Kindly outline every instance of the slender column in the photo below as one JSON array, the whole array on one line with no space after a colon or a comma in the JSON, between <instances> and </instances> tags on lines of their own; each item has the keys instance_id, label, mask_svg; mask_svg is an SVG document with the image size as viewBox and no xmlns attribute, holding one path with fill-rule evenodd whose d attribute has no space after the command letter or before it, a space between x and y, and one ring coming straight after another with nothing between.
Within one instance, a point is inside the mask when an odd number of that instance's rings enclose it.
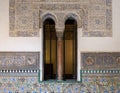
<instances>
[{"instance_id":1,"label":"slender column","mask_svg":"<svg viewBox=\"0 0 120 93\"><path fill-rule=\"evenodd\" d=\"M57 79L60 81L63 80L63 68L64 70L63 65L63 31L57 31L57 77L58 75Z\"/></svg>"}]
</instances>

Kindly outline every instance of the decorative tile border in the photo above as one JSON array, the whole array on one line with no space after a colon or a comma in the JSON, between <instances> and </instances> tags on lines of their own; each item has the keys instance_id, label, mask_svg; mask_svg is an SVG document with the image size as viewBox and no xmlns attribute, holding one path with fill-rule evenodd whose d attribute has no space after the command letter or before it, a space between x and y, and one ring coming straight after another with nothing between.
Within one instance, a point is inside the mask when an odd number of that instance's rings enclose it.
<instances>
[{"instance_id":1,"label":"decorative tile border","mask_svg":"<svg viewBox=\"0 0 120 93\"><path fill-rule=\"evenodd\" d=\"M81 58L82 65L82 69L89 70L119 70L120 68L120 52L112 52L114 53L110 52L112 53L108 52L97 52L99 53L93 52L88 52L84 53L81 53L82 59Z\"/></svg>"},{"instance_id":2,"label":"decorative tile border","mask_svg":"<svg viewBox=\"0 0 120 93\"><path fill-rule=\"evenodd\" d=\"M0 75L1 77L5 76L3 77L9 76L13 77L11 76L15 77L14 76L16 77L17 76L38 76L39 75L40 78L40 74L37 73L39 73L39 70L35 69L37 70L33 69L35 70L0 70Z\"/></svg>"},{"instance_id":3,"label":"decorative tile border","mask_svg":"<svg viewBox=\"0 0 120 93\"><path fill-rule=\"evenodd\" d=\"M113 74L111 75L116 74L120 75L120 70L82 70L82 74Z\"/></svg>"},{"instance_id":4,"label":"decorative tile border","mask_svg":"<svg viewBox=\"0 0 120 93\"><path fill-rule=\"evenodd\" d=\"M1 73L31 73L38 72L40 70L0 70Z\"/></svg>"},{"instance_id":5,"label":"decorative tile border","mask_svg":"<svg viewBox=\"0 0 120 93\"><path fill-rule=\"evenodd\" d=\"M81 80L82 82L82 78L86 76L89 76L87 77L92 76L93 77L98 76L99 77L104 76L109 77L113 77L117 76L120 77L120 70L80 70L80 74Z\"/></svg>"}]
</instances>

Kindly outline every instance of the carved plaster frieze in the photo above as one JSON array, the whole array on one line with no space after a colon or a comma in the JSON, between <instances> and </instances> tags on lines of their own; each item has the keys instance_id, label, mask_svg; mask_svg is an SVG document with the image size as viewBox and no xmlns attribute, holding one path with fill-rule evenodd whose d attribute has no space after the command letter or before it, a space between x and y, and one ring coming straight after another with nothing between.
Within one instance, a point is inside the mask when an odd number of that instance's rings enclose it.
<instances>
[{"instance_id":1,"label":"carved plaster frieze","mask_svg":"<svg viewBox=\"0 0 120 93\"><path fill-rule=\"evenodd\" d=\"M82 53L82 62L81 60L82 64L82 69L119 69L120 67L120 53L118 52L112 52L114 53L110 52L112 53L106 52L97 52L99 53L91 52L87 52L89 53L86 52L84 53Z\"/></svg>"},{"instance_id":2,"label":"carved plaster frieze","mask_svg":"<svg viewBox=\"0 0 120 93\"><path fill-rule=\"evenodd\" d=\"M39 69L39 53L37 52L12 52L6 53L8 52L3 52L1 53L0 54L0 70L21 70L21 69L23 70L26 69L24 70L29 69Z\"/></svg>"},{"instance_id":3,"label":"carved plaster frieze","mask_svg":"<svg viewBox=\"0 0 120 93\"><path fill-rule=\"evenodd\" d=\"M56 27L64 27L64 22L65 24L66 19L71 17L75 19L77 22L77 27L82 29L83 36L93 37L101 37L112 36L112 0L66 0L52 0L48 1L44 0L10 0L10 9L9 7L10 15L10 36L25 37L34 37L39 36L39 30L42 26L44 21L43 20L46 15L44 16L43 16L45 13L48 14L48 19L49 17L49 15L53 15L56 18L52 20L54 20L56 24ZM46 13L47 11L49 13Z\"/></svg>"}]
</instances>

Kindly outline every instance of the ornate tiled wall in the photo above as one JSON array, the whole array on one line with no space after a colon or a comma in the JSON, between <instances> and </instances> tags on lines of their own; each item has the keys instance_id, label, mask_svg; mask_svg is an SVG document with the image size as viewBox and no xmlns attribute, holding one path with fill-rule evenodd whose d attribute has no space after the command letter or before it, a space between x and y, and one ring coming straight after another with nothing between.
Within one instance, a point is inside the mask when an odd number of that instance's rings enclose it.
<instances>
[{"instance_id":1,"label":"ornate tiled wall","mask_svg":"<svg viewBox=\"0 0 120 93\"><path fill-rule=\"evenodd\" d=\"M90 76L85 76L82 78L82 82L68 81L60 81L62 82L56 81L48 81L38 82L38 78L36 77L31 77L25 76L27 77L0 77L0 92L3 93L120 93L120 77L116 76L112 77L108 77L102 76L101 77L97 76L96 77Z\"/></svg>"},{"instance_id":2,"label":"ornate tiled wall","mask_svg":"<svg viewBox=\"0 0 120 93\"><path fill-rule=\"evenodd\" d=\"M119 83L120 85L119 81L120 83L120 70L81 70L80 73L81 71L81 76L82 76L81 80L84 84L91 92L89 93L120 93L120 88Z\"/></svg>"},{"instance_id":3,"label":"ornate tiled wall","mask_svg":"<svg viewBox=\"0 0 120 93\"><path fill-rule=\"evenodd\" d=\"M82 55L81 63L82 61L82 69L101 69L99 70L104 69L110 69L108 70L113 69L117 70L118 69L119 71L120 67L120 52L112 52L114 53L106 52L97 52L99 53L93 52L88 52L80 54Z\"/></svg>"},{"instance_id":4,"label":"ornate tiled wall","mask_svg":"<svg viewBox=\"0 0 120 93\"><path fill-rule=\"evenodd\" d=\"M12 52L7 53L3 52L5 53L0 53L0 93L120 93L120 73L119 66L117 66L117 68L113 70L110 69L106 70L106 65L104 66L102 70L98 67L98 69L94 69L90 70L92 68L90 67L85 66L85 68L81 70L80 69L80 74L81 79L80 81L70 80L61 81L53 80L44 81L40 81L40 75L41 71L40 71L38 66L37 65L39 65L39 53L37 52L16 52L18 53ZM119 59L120 53L92 53L88 52L90 53L82 53L82 56L84 60L87 58L89 58L86 60L90 62L86 62L88 66L88 63L94 65L91 63L93 62L95 63L94 66L96 66L95 64L97 62L92 60L97 60L97 58L101 57L102 60L110 59L109 58L110 55L113 59L114 58L114 62L119 62ZM111 62L107 64L108 65L112 63ZM96 59L90 59L92 58L92 57ZM33 65L31 66L29 68L29 65ZM18 65L21 63L22 65ZM24 63L25 64L27 65L24 66ZM34 62L36 65L33 64ZM116 58L117 61L115 61ZM107 59L106 57L107 55Z\"/></svg>"},{"instance_id":5,"label":"ornate tiled wall","mask_svg":"<svg viewBox=\"0 0 120 93\"><path fill-rule=\"evenodd\" d=\"M10 28L9 35L15 37L38 37L39 35L39 28L43 27L42 26L42 21L45 19L42 19L44 14L47 14L47 17L52 15L53 17L54 15L55 19L57 27L64 27L64 22L66 19L66 17L72 17L76 19L78 24L78 28L82 28L83 30L83 36L94 37L105 37L112 36L112 0L48 0L9 0L10 2L9 12L10 24Z\"/></svg>"}]
</instances>

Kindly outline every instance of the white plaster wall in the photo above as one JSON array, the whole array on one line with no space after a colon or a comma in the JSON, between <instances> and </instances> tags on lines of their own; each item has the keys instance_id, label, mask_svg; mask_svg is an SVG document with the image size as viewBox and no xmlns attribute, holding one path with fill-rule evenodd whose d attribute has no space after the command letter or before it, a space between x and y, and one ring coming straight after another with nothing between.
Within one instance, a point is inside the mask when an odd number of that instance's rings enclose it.
<instances>
[{"instance_id":1,"label":"white plaster wall","mask_svg":"<svg viewBox=\"0 0 120 93\"><path fill-rule=\"evenodd\" d=\"M34 37L30 38L26 37L16 37L18 38L13 37L9 37L9 0L0 0L0 52L3 51L40 51L41 47L40 49L40 38L38 37Z\"/></svg>"},{"instance_id":2,"label":"white plaster wall","mask_svg":"<svg viewBox=\"0 0 120 93\"><path fill-rule=\"evenodd\" d=\"M40 41L41 43L40 37L9 37L9 0L0 0L1 1L0 6L0 51L39 51L41 50ZM113 8L113 26L113 37L82 37L80 30L78 33L79 33L78 37L79 51L89 51L108 52L112 52L116 51L116 52L120 51L120 9L120 0L112 0Z\"/></svg>"},{"instance_id":3,"label":"white plaster wall","mask_svg":"<svg viewBox=\"0 0 120 93\"><path fill-rule=\"evenodd\" d=\"M82 37L81 29L77 29L79 30L78 33L78 75L80 72L79 73L80 69L81 62L80 53L83 52L115 52L120 52L120 0L112 0L113 4L112 9L113 16L112 20L113 24L113 37ZM9 0L0 0L1 4L0 2L0 52L9 51L38 51L42 52L42 46L40 45L42 40L41 37L9 37ZM41 58L40 62L42 67L42 54L41 56ZM78 80L80 79L79 75L78 76ZM42 81L42 76L41 79ZM41 70L42 72L42 69Z\"/></svg>"}]
</instances>

